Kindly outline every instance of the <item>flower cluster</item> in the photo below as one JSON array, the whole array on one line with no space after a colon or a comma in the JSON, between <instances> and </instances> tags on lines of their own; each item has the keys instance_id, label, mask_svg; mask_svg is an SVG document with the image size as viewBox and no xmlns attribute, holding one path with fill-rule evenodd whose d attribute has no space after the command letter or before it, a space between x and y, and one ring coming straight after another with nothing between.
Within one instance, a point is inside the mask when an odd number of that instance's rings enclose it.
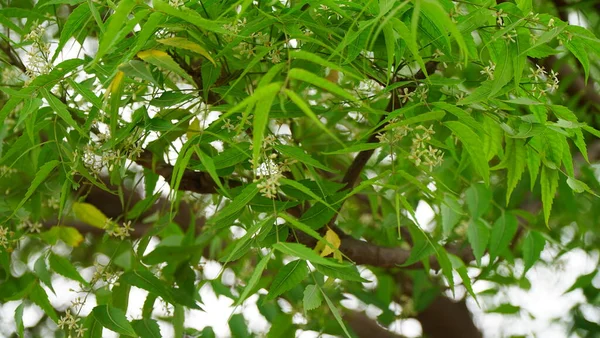
<instances>
[{"instance_id":1,"label":"flower cluster","mask_svg":"<svg viewBox=\"0 0 600 338\"><path fill-rule=\"evenodd\" d=\"M24 41L31 42L32 46L27 50L28 62L27 60L26 75L30 78L30 82L36 77L40 75L47 74L51 71L52 65L48 57L50 50L50 44L44 41L45 29L42 25L36 25L31 31L23 37Z\"/></svg>"},{"instance_id":2,"label":"flower cluster","mask_svg":"<svg viewBox=\"0 0 600 338\"><path fill-rule=\"evenodd\" d=\"M429 167L430 172L435 167L440 165L443 160L443 153L442 151L427 144L431 137L435 132L432 125L428 128L420 125L413 129L413 137L410 152L408 158L414 162L416 166L423 164Z\"/></svg>"},{"instance_id":3,"label":"flower cluster","mask_svg":"<svg viewBox=\"0 0 600 338\"><path fill-rule=\"evenodd\" d=\"M117 238L123 240L130 237L130 233L134 230L131 226L131 221L124 222L121 226L114 222L108 217L105 223L104 228L109 236Z\"/></svg>"},{"instance_id":4,"label":"flower cluster","mask_svg":"<svg viewBox=\"0 0 600 338\"><path fill-rule=\"evenodd\" d=\"M484 67L480 72L481 74L485 74L488 78L488 79L492 80L494 79L494 75L493 74L495 70L496 64L494 63L490 60L489 62L489 66Z\"/></svg>"},{"instance_id":5,"label":"flower cluster","mask_svg":"<svg viewBox=\"0 0 600 338\"><path fill-rule=\"evenodd\" d=\"M116 281L120 278L121 274L122 273L111 271L108 265L103 265L95 261L94 266L95 270L90 283L93 285L98 282L101 281L110 287L117 286L120 284Z\"/></svg>"},{"instance_id":6,"label":"flower cluster","mask_svg":"<svg viewBox=\"0 0 600 338\"><path fill-rule=\"evenodd\" d=\"M169 5L175 8L178 8L184 6L185 0L169 0Z\"/></svg>"},{"instance_id":7,"label":"flower cluster","mask_svg":"<svg viewBox=\"0 0 600 338\"><path fill-rule=\"evenodd\" d=\"M80 158L87 169L96 177L100 175L102 168L106 167L109 171L113 170L115 166L126 159L135 160L143 151L140 132L134 132L120 143L118 149L102 150L102 144L111 137L107 134L98 134L98 141L83 146L83 152L81 155L77 149L74 153L75 163ZM72 172L76 172L76 168L72 168Z\"/></svg>"},{"instance_id":8,"label":"flower cluster","mask_svg":"<svg viewBox=\"0 0 600 338\"><path fill-rule=\"evenodd\" d=\"M76 337L83 337L87 329L82 326L84 325L78 323L81 318L77 317L70 312L70 309L67 309L64 315L59 319L58 324L58 328L67 331L71 332L72 331L76 333ZM69 333L69 337L71 336Z\"/></svg>"},{"instance_id":9,"label":"flower cluster","mask_svg":"<svg viewBox=\"0 0 600 338\"><path fill-rule=\"evenodd\" d=\"M531 68L531 73L529 76L533 80L537 82L532 85L532 92L540 97L545 96L549 92L555 92L559 87L558 72L551 70L549 74L546 72L545 68L538 65L536 65L536 69ZM546 87L542 89L540 86Z\"/></svg>"},{"instance_id":10,"label":"flower cluster","mask_svg":"<svg viewBox=\"0 0 600 338\"><path fill-rule=\"evenodd\" d=\"M228 35L224 35L224 37L225 41L229 42L233 41L235 37L246 24L246 18L241 19L228 24L223 25L224 29L230 32L230 34Z\"/></svg>"},{"instance_id":11,"label":"flower cluster","mask_svg":"<svg viewBox=\"0 0 600 338\"><path fill-rule=\"evenodd\" d=\"M13 168L6 166L0 166L0 178L6 176L8 176L17 172L18 171L14 168Z\"/></svg>"},{"instance_id":12,"label":"flower cluster","mask_svg":"<svg viewBox=\"0 0 600 338\"><path fill-rule=\"evenodd\" d=\"M0 247L7 249L9 246L10 239L14 234L9 228L2 226L0 226Z\"/></svg>"},{"instance_id":13,"label":"flower cluster","mask_svg":"<svg viewBox=\"0 0 600 338\"><path fill-rule=\"evenodd\" d=\"M28 218L24 218L20 220L20 224L18 226L19 229L26 230L27 232L34 233L40 233L43 226L40 222L34 222L32 221Z\"/></svg>"}]
</instances>

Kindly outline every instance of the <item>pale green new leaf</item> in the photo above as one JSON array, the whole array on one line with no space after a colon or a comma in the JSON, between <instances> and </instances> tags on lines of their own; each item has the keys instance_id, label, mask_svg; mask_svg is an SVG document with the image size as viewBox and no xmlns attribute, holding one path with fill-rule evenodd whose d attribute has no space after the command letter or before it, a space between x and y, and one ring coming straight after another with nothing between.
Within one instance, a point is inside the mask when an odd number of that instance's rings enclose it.
<instances>
[{"instance_id":1,"label":"pale green new leaf","mask_svg":"<svg viewBox=\"0 0 600 338\"><path fill-rule=\"evenodd\" d=\"M428 76L424 61L423 61L416 38L411 32L411 31L405 23L400 20L396 18L392 17L389 22L394 25L396 31L401 39L405 41L407 47L413 56L417 63L421 68L426 76Z\"/></svg>"},{"instance_id":2,"label":"pale green new leaf","mask_svg":"<svg viewBox=\"0 0 600 338\"><path fill-rule=\"evenodd\" d=\"M328 306L334 317L346 335L348 337L352 337L351 336L346 327L339 312L339 311L335 305L329 298L325 292L321 289L319 288Z\"/></svg>"},{"instance_id":3,"label":"pale green new leaf","mask_svg":"<svg viewBox=\"0 0 600 338\"><path fill-rule=\"evenodd\" d=\"M275 92L270 95L265 96L265 97L258 100L257 101L255 106L253 122L253 163L255 170L259 168L259 159L261 155L261 151L263 151L263 147L262 143L264 138L265 128L267 128L269 117L269 113L277 92Z\"/></svg>"},{"instance_id":4,"label":"pale green new leaf","mask_svg":"<svg viewBox=\"0 0 600 338\"><path fill-rule=\"evenodd\" d=\"M304 152L301 148L294 146L276 144L272 146L281 154L296 160L310 166L321 169L326 171L335 173L336 171L326 166L320 162Z\"/></svg>"},{"instance_id":5,"label":"pale green new leaf","mask_svg":"<svg viewBox=\"0 0 600 338\"><path fill-rule=\"evenodd\" d=\"M82 30L91 20L90 7L84 3L75 8L68 17L67 20L62 28L58 44L55 52L52 58L53 63L58 56L69 39L70 38Z\"/></svg>"},{"instance_id":6,"label":"pale green new leaf","mask_svg":"<svg viewBox=\"0 0 600 338\"><path fill-rule=\"evenodd\" d=\"M303 304L304 312L306 313L311 310L318 308L322 304L322 299L321 294L318 287L313 284L309 284L311 285L307 285L303 293Z\"/></svg>"},{"instance_id":7,"label":"pale green new leaf","mask_svg":"<svg viewBox=\"0 0 600 338\"><path fill-rule=\"evenodd\" d=\"M206 49L197 43L181 37L171 37L164 39L158 39L157 42L168 46L180 48L195 52L196 53L203 56L212 63L216 65L215 61L211 56Z\"/></svg>"},{"instance_id":8,"label":"pale green new leaf","mask_svg":"<svg viewBox=\"0 0 600 338\"><path fill-rule=\"evenodd\" d=\"M540 233L536 231L529 231L524 240L522 249L523 251L523 258L525 266L524 268L523 275L539 260L541 252L543 251L546 241Z\"/></svg>"}]
</instances>

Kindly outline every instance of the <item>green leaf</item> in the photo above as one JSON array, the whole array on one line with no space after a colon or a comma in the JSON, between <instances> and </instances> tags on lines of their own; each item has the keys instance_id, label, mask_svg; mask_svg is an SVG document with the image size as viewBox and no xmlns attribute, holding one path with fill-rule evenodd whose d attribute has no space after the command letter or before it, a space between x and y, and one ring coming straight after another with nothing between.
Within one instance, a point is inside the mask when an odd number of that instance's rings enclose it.
<instances>
[{"instance_id":1,"label":"green leaf","mask_svg":"<svg viewBox=\"0 0 600 338\"><path fill-rule=\"evenodd\" d=\"M131 324L138 336L142 338L160 338L162 337L161 333L160 328L156 320L145 318L146 319L135 320L131 322Z\"/></svg>"},{"instance_id":2,"label":"green leaf","mask_svg":"<svg viewBox=\"0 0 600 338\"><path fill-rule=\"evenodd\" d=\"M567 179L567 183L572 190L577 193L580 193L586 191L591 192L591 190L587 184L572 177L568 177Z\"/></svg>"},{"instance_id":3,"label":"green leaf","mask_svg":"<svg viewBox=\"0 0 600 338\"><path fill-rule=\"evenodd\" d=\"M438 247L436 250L436 256L441 268L442 272L448 283L448 285L454 296L454 282L452 262L451 262L448 254L443 247Z\"/></svg>"},{"instance_id":4,"label":"green leaf","mask_svg":"<svg viewBox=\"0 0 600 338\"><path fill-rule=\"evenodd\" d=\"M168 14L171 16L179 18L192 24L201 29L223 34L228 34L229 32L222 27L222 23L217 22L209 20L203 17L195 11L183 6L176 8L172 6L167 3L160 0L153 0L152 3L155 10Z\"/></svg>"},{"instance_id":5,"label":"green leaf","mask_svg":"<svg viewBox=\"0 0 600 338\"><path fill-rule=\"evenodd\" d=\"M42 165L37 172L26 193L23 199L19 203L12 213L11 217L15 215L20 208L28 201L39 186L39 185L43 183L49 175L58 165L60 161L52 160Z\"/></svg>"},{"instance_id":6,"label":"green leaf","mask_svg":"<svg viewBox=\"0 0 600 338\"><path fill-rule=\"evenodd\" d=\"M320 77L313 73L299 68L293 68L288 73L288 78L294 79L312 84L313 85L321 88L346 99L352 102L359 100L357 98L337 85L325 79Z\"/></svg>"},{"instance_id":7,"label":"green leaf","mask_svg":"<svg viewBox=\"0 0 600 338\"><path fill-rule=\"evenodd\" d=\"M221 227L229 226L231 224L218 224L235 214L239 211L243 209L254 197L258 193L258 189L255 182L246 186L239 195L234 198L231 203L224 208L219 211L214 217L209 220L209 224L217 224Z\"/></svg>"},{"instance_id":8,"label":"green leaf","mask_svg":"<svg viewBox=\"0 0 600 338\"><path fill-rule=\"evenodd\" d=\"M69 260L61 256L51 253L49 256L49 260L50 268L55 272L63 276L81 283L84 285L88 285L88 282L83 279L83 278L77 270L72 264Z\"/></svg>"},{"instance_id":9,"label":"green leaf","mask_svg":"<svg viewBox=\"0 0 600 338\"><path fill-rule=\"evenodd\" d=\"M303 306L305 315L309 311L318 308L322 304L322 300L321 293L316 285L312 284L307 285L303 293Z\"/></svg>"},{"instance_id":10,"label":"green leaf","mask_svg":"<svg viewBox=\"0 0 600 338\"><path fill-rule=\"evenodd\" d=\"M97 207L93 205L88 203L78 202L74 202L72 208L77 218L83 222L87 224L95 227L100 229L104 229L107 224L108 218Z\"/></svg>"},{"instance_id":11,"label":"green leaf","mask_svg":"<svg viewBox=\"0 0 600 338\"><path fill-rule=\"evenodd\" d=\"M269 118L269 113L273 102L277 93L275 92L270 95L268 95L261 99L257 100L254 112L253 125L253 164L255 169L259 167L259 160L261 153L264 149L263 144L264 134L268 124Z\"/></svg>"},{"instance_id":12,"label":"green leaf","mask_svg":"<svg viewBox=\"0 0 600 338\"><path fill-rule=\"evenodd\" d=\"M473 249L473 253L476 259L478 265L481 265L481 259L486 249L490 237L490 233L489 229L487 225L483 220L479 219L472 219L467 232L467 237Z\"/></svg>"},{"instance_id":13,"label":"green leaf","mask_svg":"<svg viewBox=\"0 0 600 338\"><path fill-rule=\"evenodd\" d=\"M578 38L572 38L570 39L564 39L564 44L571 53L578 59L584 69L585 79L586 84L588 81L590 68L590 64L587 50L586 50L585 46L587 42L584 41Z\"/></svg>"},{"instance_id":14,"label":"green leaf","mask_svg":"<svg viewBox=\"0 0 600 338\"><path fill-rule=\"evenodd\" d=\"M464 58L465 64L468 59L468 49L465 41L462 35L459 31L455 23L452 22L449 15L440 4L439 2L432 0L424 0L420 2L422 12L430 18L434 25L436 25L441 32L450 32L450 34L456 41Z\"/></svg>"},{"instance_id":15,"label":"green leaf","mask_svg":"<svg viewBox=\"0 0 600 338\"><path fill-rule=\"evenodd\" d=\"M358 80L362 80L363 78L362 76L358 75L349 69L340 66L332 62L326 60L317 55L304 50L294 50L289 53L290 59L297 59L309 61L319 65L324 68L328 68L339 71L352 77Z\"/></svg>"},{"instance_id":16,"label":"green leaf","mask_svg":"<svg viewBox=\"0 0 600 338\"><path fill-rule=\"evenodd\" d=\"M46 264L45 258L42 254L36 261L34 265L34 271L42 283L43 282L54 294L55 292L52 286L51 279L51 275Z\"/></svg>"},{"instance_id":17,"label":"green leaf","mask_svg":"<svg viewBox=\"0 0 600 338\"><path fill-rule=\"evenodd\" d=\"M204 56L208 60L214 65L216 66L214 59L210 55L206 49L198 44L189 40L185 38L179 37L170 37L172 38L161 39L155 40L158 42L165 45L184 49L192 51L198 54Z\"/></svg>"},{"instance_id":18,"label":"green leaf","mask_svg":"<svg viewBox=\"0 0 600 338\"><path fill-rule=\"evenodd\" d=\"M333 155L344 154L353 153L371 150L376 149L383 146L382 145L381 143L360 143L358 144L354 144L339 150L328 152L323 152L324 155Z\"/></svg>"},{"instance_id":19,"label":"green leaf","mask_svg":"<svg viewBox=\"0 0 600 338\"><path fill-rule=\"evenodd\" d=\"M326 171L335 173L336 171L324 165L320 162L304 152L301 148L294 146L276 144L272 146L281 154L296 160L310 166L321 169Z\"/></svg>"},{"instance_id":20,"label":"green leaf","mask_svg":"<svg viewBox=\"0 0 600 338\"><path fill-rule=\"evenodd\" d=\"M177 62L175 62L169 54L165 52L160 50L150 49L138 53L137 56L143 60L158 67L172 72L178 75L187 80L191 84L195 84L194 79L181 68Z\"/></svg>"},{"instance_id":21,"label":"green leaf","mask_svg":"<svg viewBox=\"0 0 600 338\"><path fill-rule=\"evenodd\" d=\"M321 257L318 253L303 245L298 243L288 243L280 242L275 244L271 247L285 254L302 259L306 260L312 263L335 267L340 267L344 265L335 261Z\"/></svg>"},{"instance_id":22,"label":"green leaf","mask_svg":"<svg viewBox=\"0 0 600 338\"><path fill-rule=\"evenodd\" d=\"M92 315L100 322L100 324L108 329L123 335L132 336L137 336L135 331L126 317L125 312L117 308L112 307L108 305L100 305L95 307L92 311Z\"/></svg>"},{"instance_id":23,"label":"green leaf","mask_svg":"<svg viewBox=\"0 0 600 338\"><path fill-rule=\"evenodd\" d=\"M151 272L146 270L133 270L124 273L121 277L120 280L131 285L145 290L153 294L162 298L166 301L174 305L179 304L198 309L199 307L194 299L189 297L179 297L174 290L167 286Z\"/></svg>"},{"instance_id":24,"label":"green leaf","mask_svg":"<svg viewBox=\"0 0 600 338\"><path fill-rule=\"evenodd\" d=\"M21 303L15 310L14 317L17 330L18 337L23 338L24 336L23 312L25 304L26 303L22 302Z\"/></svg>"},{"instance_id":25,"label":"green leaf","mask_svg":"<svg viewBox=\"0 0 600 338\"><path fill-rule=\"evenodd\" d=\"M506 84L510 82L514 75L513 62L513 56L511 52L512 47L510 46L511 42L504 39L499 39L491 43L491 45L496 45L496 49L499 55L495 68L494 73L490 95L493 95L499 92Z\"/></svg>"},{"instance_id":26,"label":"green leaf","mask_svg":"<svg viewBox=\"0 0 600 338\"><path fill-rule=\"evenodd\" d=\"M352 337L351 336L346 327L339 312L339 311L324 291L320 288L319 288L328 306L334 317L346 335L348 337Z\"/></svg>"},{"instance_id":27,"label":"green leaf","mask_svg":"<svg viewBox=\"0 0 600 338\"><path fill-rule=\"evenodd\" d=\"M299 95L292 91L284 88L286 94L294 103L299 108L316 124L318 128L319 128L329 135L330 137L343 146L344 146L344 143L322 123L312 110L308 104L302 100Z\"/></svg>"},{"instance_id":28,"label":"green leaf","mask_svg":"<svg viewBox=\"0 0 600 338\"><path fill-rule=\"evenodd\" d=\"M478 305L479 303L472 287L471 279L469 275L466 267L464 263L460 258L456 256L451 254L447 254L451 262L453 269L458 273L462 280L464 286L472 297L473 297Z\"/></svg>"},{"instance_id":29,"label":"green leaf","mask_svg":"<svg viewBox=\"0 0 600 338\"><path fill-rule=\"evenodd\" d=\"M31 290L28 296L29 299L43 310L46 315L56 323L58 322L59 318L49 300L47 294L40 284L36 283Z\"/></svg>"},{"instance_id":30,"label":"green leaf","mask_svg":"<svg viewBox=\"0 0 600 338\"><path fill-rule=\"evenodd\" d=\"M98 49L94 59L96 63L103 57L118 40L120 36L120 32L123 27L128 21L127 19L131 10L135 7L136 3L134 0L121 0L112 16L109 18L107 27L100 39Z\"/></svg>"},{"instance_id":31,"label":"green leaf","mask_svg":"<svg viewBox=\"0 0 600 338\"><path fill-rule=\"evenodd\" d=\"M465 192L466 203L473 219L477 219L484 215L487 210L489 209L492 198L492 194L490 190L480 183L471 185Z\"/></svg>"},{"instance_id":32,"label":"green leaf","mask_svg":"<svg viewBox=\"0 0 600 338\"><path fill-rule=\"evenodd\" d=\"M48 103L52 109L56 112L58 116L62 119L71 127L72 127L78 131L83 135L86 134L83 130L73 118L70 113L67 106L62 102L54 95L44 88L40 88L40 92L44 98L48 101Z\"/></svg>"},{"instance_id":33,"label":"green leaf","mask_svg":"<svg viewBox=\"0 0 600 338\"><path fill-rule=\"evenodd\" d=\"M203 165L206 169L213 180L222 191L226 191L221 182L221 179L217 173L215 165L212 158L203 152L200 147L194 146L195 153L198 157Z\"/></svg>"},{"instance_id":34,"label":"green leaf","mask_svg":"<svg viewBox=\"0 0 600 338\"><path fill-rule=\"evenodd\" d=\"M488 186L489 184L489 166L484 154L480 151L481 140L476 133L464 124L456 121L445 122L445 124L460 140L470 156L473 166L483 179Z\"/></svg>"},{"instance_id":35,"label":"green leaf","mask_svg":"<svg viewBox=\"0 0 600 338\"><path fill-rule=\"evenodd\" d=\"M425 64L421 56L418 44L415 35L414 37L410 30L405 23L394 17L390 18L390 23L395 27L395 31L406 44L414 59L421 68L426 76L428 76Z\"/></svg>"},{"instance_id":36,"label":"green leaf","mask_svg":"<svg viewBox=\"0 0 600 338\"><path fill-rule=\"evenodd\" d=\"M72 36L76 36L91 20L90 7L86 4L81 4L71 12L61 30L59 42L56 48L56 50L52 58L53 63L58 56L63 50L63 48L66 43Z\"/></svg>"},{"instance_id":37,"label":"green leaf","mask_svg":"<svg viewBox=\"0 0 600 338\"><path fill-rule=\"evenodd\" d=\"M433 253L434 249L431 242L423 231L413 224L409 222L409 230L413 244L408 259L400 266L408 266L413 264L427 257Z\"/></svg>"},{"instance_id":38,"label":"green leaf","mask_svg":"<svg viewBox=\"0 0 600 338\"><path fill-rule=\"evenodd\" d=\"M432 105L448 112L457 117L459 121L470 127L474 130L481 130L481 123L477 122L471 115L462 109L452 104L445 102L436 102Z\"/></svg>"},{"instance_id":39,"label":"green leaf","mask_svg":"<svg viewBox=\"0 0 600 338\"><path fill-rule=\"evenodd\" d=\"M102 338L103 330L102 324L92 315L88 315L86 319L85 318L84 326L87 330L85 331L84 338Z\"/></svg>"},{"instance_id":40,"label":"green leaf","mask_svg":"<svg viewBox=\"0 0 600 338\"><path fill-rule=\"evenodd\" d=\"M148 67L144 62L136 60L131 60L126 63L119 65L118 70L123 72L126 75L130 77L136 77L154 84L158 86L158 84L152 75Z\"/></svg>"},{"instance_id":41,"label":"green leaf","mask_svg":"<svg viewBox=\"0 0 600 338\"><path fill-rule=\"evenodd\" d=\"M256 266L242 293L235 303L235 306L238 306L244 302L259 282L260 278L268 263L271 258L271 249L259 262Z\"/></svg>"},{"instance_id":42,"label":"green leaf","mask_svg":"<svg viewBox=\"0 0 600 338\"><path fill-rule=\"evenodd\" d=\"M598 273L598 269L588 274L579 276L569 289L568 289L563 293L565 294L574 291L578 289L584 289L590 285L592 284L592 282Z\"/></svg>"},{"instance_id":43,"label":"green leaf","mask_svg":"<svg viewBox=\"0 0 600 338\"><path fill-rule=\"evenodd\" d=\"M506 167L507 165L507 187L506 204L508 205L511 195L517 184L521 178L525 168L526 160L525 143L523 140L508 138L506 140L506 146L505 155L507 158Z\"/></svg>"},{"instance_id":44,"label":"green leaf","mask_svg":"<svg viewBox=\"0 0 600 338\"><path fill-rule=\"evenodd\" d=\"M359 272L354 264L345 264L344 263L345 267L339 267L325 266L317 264L313 264L317 271L325 275L330 277L347 281L351 281L364 283L369 281L361 277Z\"/></svg>"},{"instance_id":45,"label":"green leaf","mask_svg":"<svg viewBox=\"0 0 600 338\"><path fill-rule=\"evenodd\" d=\"M441 204L441 212L442 224L443 232L445 236L449 236L454 228L458 223L461 218L462 211L462 207L455 196L446 194L444 197L444 201Z\"/></svg>"},{"instance_id":46,"label":"green leaf","mask_svg":"<svg viewBox=\"0 0 600 338\"><path fill-rule=\"evenodd\" d=\"M516 233L518 226L518 222L516 217L510 213L504 212L496 221L493 225L491 233L489 248L490 261L494 261L495 257L499 256L508 247Z\"/></svg>"},{"instance_id":47,"label":"green leaf","mask_svg":"<svg viewBox=\"0 0 600 338\"><path fill-rule=\"evenodd\" d=\"M535 231L529 231L525 238L523 242L523 258L525 266L524 268L523 275L539 260L541 252L543 251L546 242L543 236L539 232Z\"/></svg>"},{"instance_id":48,"label":"green leaf","mask_svg":"<svg viewBox=\"0 0 600 338\"><path fill-rule=\"evenodd\" d=\"M550 226L548 224L553 202L558 186L558 170L549 168L546 166L542 166L540 181L541 185L541 191L543 207L544 219L547 226Z\"/></svg>"},{"instance_id":49,"label":"green leaf","mask_svg":"<svg viewBox=\"0 0 600 338\"><path fill-rule=\"evenodd\" d=\"M268 300L273 299L296 286L306 278L308 274L308 267L305 261L300 259L290 262L280 269L273 281L269 290L269 293L266 299Z\"/></svg>"}]
</instances>

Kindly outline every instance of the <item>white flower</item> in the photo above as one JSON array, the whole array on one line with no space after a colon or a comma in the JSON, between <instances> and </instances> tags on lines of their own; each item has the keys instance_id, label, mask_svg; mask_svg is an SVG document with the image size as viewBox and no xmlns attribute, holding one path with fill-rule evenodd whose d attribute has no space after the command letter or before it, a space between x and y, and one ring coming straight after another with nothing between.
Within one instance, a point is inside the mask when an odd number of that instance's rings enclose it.
<instances>
[{"instance_id":1,"label":"white flower","mask_svg":"<svg viewBox=\"0 0 600 338\"><path fill-rule=\"evenodd\" d=\"M494 79L494 75L493 75L495 68L496 65L490 60L489 63L490 65L483 68L480 72L481 74L485 74L490 80L493 80Z\"/></svg>"}]
</instances>

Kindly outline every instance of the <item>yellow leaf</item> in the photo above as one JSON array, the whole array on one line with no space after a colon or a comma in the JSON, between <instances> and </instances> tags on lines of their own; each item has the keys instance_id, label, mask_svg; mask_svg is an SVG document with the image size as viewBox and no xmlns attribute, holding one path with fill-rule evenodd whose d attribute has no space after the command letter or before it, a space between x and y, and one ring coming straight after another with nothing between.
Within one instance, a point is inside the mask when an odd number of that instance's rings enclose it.
<instances>
[{"instance_id":1,"label":"yellow leaf","mask_svg":"<svg viewBox=\"0 0 600 338\"><path fill-rule=\"evenodd\" d=\"M98 209L94 205L87 203L83 203L75 202L73 206L73 210L77 218L85 223L98 228L104 229L105 225L107 222L107 217Z\"/></svg>"},{"instance_id":2,"label":"yellow leaf","mask_svg":"<svg viewBox=\"0 0 600 338\"><path fill-rule=\"evenodd\" d=\"M190 140L195 136L200 134L201 132L200 122L197 117L191 120L191 121L186 134L188 139L189 140Z\"/></svg>"},{"instance_id":3,"label":"yellow leaf","mask_svg":"<svg viewBox=\"0 0 600 338\"><path fill-rule=\"evenodd\" d=\"M325 257L333 253L335 259L341 260L341 254L338 250L341 244L341 241L338 235L332 230L328 228L324 238L328 243L323 243L325 244L319 256Z\"/></svg>"},{"instance_id":4,"label":"yellow leaf","mask_svg":"<svg viewBox=\"0 0 600 338\"><path fill-rule=\"evenodd\" d=\"M83 240L84 239L82 235L76 228L72 227L61 226L57 226L58 229L59 227L59 238L68 245L72 246L73 247L77 247Z\"/></svg>"},{"instance_id":5,"label":"yellow leaf","mask_svg":"<svg viewBox=\"0 0 600 338\"><path fill-rule=\"evenodd\" d=\"M107 99L109 95L113 95L114 94L121 89L124 77L124 73L122 71L118 71L113 80L112 80L105 93L105 99Z\"/></svg>"},{"instance_id":6,"label":"yellow leaf","mask_svg":"<svg viewBox=\"0 0 600 338\"><path fill-rule=\"evenodd\" d=\"M168 46L180 48L189 50L203 56L216 66L214 59L213 59L205 48L198 44L181 37L171 37L173 38L161 39L157 40L158 42Z\"/></svg>"},{"instance_id":7,"label":"yellow leaf","mask_svg":"<svg viewBox=\"0 0 600 338\"><path fill-rule=\"evenodd\" d=\"M137 56L141 59L160 68L173 72L192 83L194 83L194 79L183 69L181 67L169 54L163 51L151 49L139 52Z\"/></svg>"}]
</instances>

